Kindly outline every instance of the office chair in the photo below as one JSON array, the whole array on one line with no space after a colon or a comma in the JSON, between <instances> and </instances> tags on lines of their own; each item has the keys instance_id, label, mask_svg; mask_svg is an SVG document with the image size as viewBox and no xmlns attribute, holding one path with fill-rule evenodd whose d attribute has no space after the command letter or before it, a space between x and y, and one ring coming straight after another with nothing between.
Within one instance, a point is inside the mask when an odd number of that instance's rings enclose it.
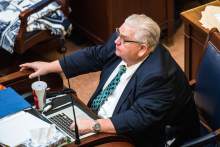
<instances>
[{"instance_id":1,"label":"office chair","mask_svg":"<svg viewBox=\"0 0 220 147\"><path fill-rule=\"evenodd\" d=\"M209 33L206 43L205 48L204 54L201 60L198 71L196 79L197 80L191 81L191 84L194 88L194 97L199 114L201 125L205 130L206 131L201 131L201 135L200 137L186 143L182 145L182 147L199 146L203 146L208 144L211 146L218 146L220 141L220 88L219 90L220 84L220 33L216 30L218 29L212 29Z\"/></svg>"},{"instance_id":2,"label":"office chair","mask_svg":"<svg viewBox=\"0 0 220 147\"><path fill-rule=\"evenodd\" d=\"M61 7L60 9L62 10L64 14L68 17L69 13L70 13L69 6L69 1L67 0L41 0L41 1L29 8L21 12L19 16L20 21L21 21L19 30L15 40L14 52L13 55L1 48L0 49L0 76L3 76L16 71L20 69L18 65L25 62L39 60L46 60L47 59L39 58L38 55L34 55L36 54L27 53L28 51L33 50L42 50L46 48L57 49L55 50L62 51L59 49L61 49L63 45L63 41L61 41L61 36L59 35L52 35L50 31L48 30L42 30L30 32L27 32L26 27L27 29L27 20L29 16L41 10L51 3L56 1Z\"/></svg>"},{"instance_id":3,"label":"office chair","mask_svg":"<svg viewBox=\"0 0 220 147\"><path fill-rule=\"evenodd\" d=\"M26 31L27 25L27 18L31 15L41 10L45 7L51 3L56 1L61 7L61 9L66 16L70 15L69 14L69 9L68 4L69 6L69 1L67 0L43 0L29 8L24 11L20 13L19 18L21 22L20 27L18 34L16 38L15 45L15 52L19 54L21 54L36 45L43 42L52 42L50 41L55 40L57 41L53 41L53 44L57 42L59 43L60 37L61 36L53 35L52 35L50 31L46 30L36 31L32 32L28 32ZM60 47L58 43L58 48L60 48Z\"/></svg>"}]
</instances>

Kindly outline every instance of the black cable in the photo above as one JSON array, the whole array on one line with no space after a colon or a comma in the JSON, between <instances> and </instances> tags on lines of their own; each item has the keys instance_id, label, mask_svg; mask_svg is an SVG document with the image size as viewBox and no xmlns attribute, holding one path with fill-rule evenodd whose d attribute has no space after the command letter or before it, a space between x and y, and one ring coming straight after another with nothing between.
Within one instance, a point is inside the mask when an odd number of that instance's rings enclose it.
<instances>
[{"instance_id":1,"label":"black cable","mask_svg":"<svg viewBox=\"0 0 220 147\"><path fill-rule=\"evenodd\" d=\"M71 102L72 104L73 112L75 127L75 144L79 145L80 144L80 140L79 135L78 126L77 124L75 111L73 98L71 94L74 94L75 92L75 91L71 89L70 85L70 81L69 78L67 78L68 86L69 89L66 90L66 93L70 93ZM63 57L66 70L67 68L67 64L65 56L65 53L67 50L64 44L65 43L65 39L63 35L61 38L62 47L61 50L63 54Z\"/></svg>"}]
</instances>

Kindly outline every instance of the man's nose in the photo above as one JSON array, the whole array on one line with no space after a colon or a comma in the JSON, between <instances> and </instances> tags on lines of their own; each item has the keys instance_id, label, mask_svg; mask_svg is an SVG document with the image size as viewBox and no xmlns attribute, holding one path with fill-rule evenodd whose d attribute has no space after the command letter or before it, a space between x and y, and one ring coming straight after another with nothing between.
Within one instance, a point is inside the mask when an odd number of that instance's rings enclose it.
<instances>
[{"instance_id":1,"label":"man's nose","mask_svg":"<svg viewBox=\"0 0 220 147\"><path fill-rule=\"evenodd\" d=\"M117 37L115 41L115 44L118 45L116 46L121 45L120 37Z\"/></svg>"}]
</instances>

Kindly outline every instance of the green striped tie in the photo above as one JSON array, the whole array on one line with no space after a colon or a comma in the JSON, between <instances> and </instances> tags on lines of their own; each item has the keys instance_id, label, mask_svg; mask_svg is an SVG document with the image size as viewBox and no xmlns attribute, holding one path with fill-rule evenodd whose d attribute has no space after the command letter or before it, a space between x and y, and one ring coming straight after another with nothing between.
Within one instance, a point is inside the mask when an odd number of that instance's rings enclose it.
<instances>
[{"instance_id":1,"label":"green striped tie","mask_svg":"<svg viewBox=\"0 0 220 147\"><path fill-rule=\"evenodd\" d=\"M122 74L126 72L126 68L125 65L121 65L119 70L115 77L112 80L107 86L104 90L102 90L96 98L95 97L91 104L91 109L95 111L99 111L98 110L103 103L107 100L108 96L112 94L115 89L120 81L120 79L122 75Z\"/></svg>"}]
</instances>

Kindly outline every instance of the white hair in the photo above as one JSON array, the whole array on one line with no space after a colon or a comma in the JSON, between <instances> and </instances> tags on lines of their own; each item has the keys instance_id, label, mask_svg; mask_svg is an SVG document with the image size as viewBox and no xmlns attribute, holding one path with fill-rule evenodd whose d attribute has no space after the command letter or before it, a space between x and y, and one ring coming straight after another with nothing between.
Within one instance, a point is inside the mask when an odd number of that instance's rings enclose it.
<instances>
[{"instance_id":1,"label":"white hair","mask_svg":"<svg viewBox=\"0 0 220 147\"><path fill-rule=\"evenodd\" d=\"M126 18L124 24L130 26L128 27L132 27L135 30L134 35L135 39L138 41L142 42L148 46L151 50L152 52L158 43L160 36L160 28L158 24L155 21L143 14L133 14Z\"/></svg>"}]
</instances>

